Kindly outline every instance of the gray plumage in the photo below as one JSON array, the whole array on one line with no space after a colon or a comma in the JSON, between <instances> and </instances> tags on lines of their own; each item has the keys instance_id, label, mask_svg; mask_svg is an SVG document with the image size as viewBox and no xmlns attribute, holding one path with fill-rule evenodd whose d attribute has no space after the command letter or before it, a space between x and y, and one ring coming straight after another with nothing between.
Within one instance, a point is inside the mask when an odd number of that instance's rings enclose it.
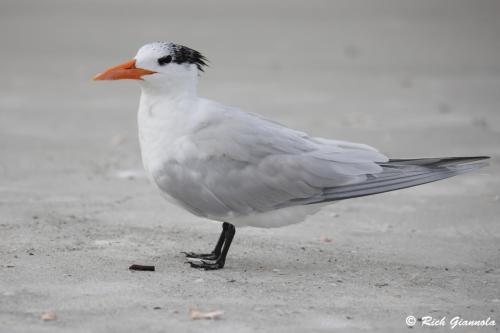
<instances>
[{"instance_id":1,"label":"gray plumage","mask_svg":"<svg viewBox=\"0 0 500 333\"><path fill-rule=\"evenodd\" d=\"M485 156L479 156L475 157L428 158L414 159L393 159L385 163L378 164L383 167L383 172L379 174L369 175L367 179L360 183L324 189L323 193L313 198L294 200L294 204L310 204L334 201L376 194L410 187L432 182L451 177L481 168L489 164L483 161L489 158Z\"/></svg>"}]
</instances>

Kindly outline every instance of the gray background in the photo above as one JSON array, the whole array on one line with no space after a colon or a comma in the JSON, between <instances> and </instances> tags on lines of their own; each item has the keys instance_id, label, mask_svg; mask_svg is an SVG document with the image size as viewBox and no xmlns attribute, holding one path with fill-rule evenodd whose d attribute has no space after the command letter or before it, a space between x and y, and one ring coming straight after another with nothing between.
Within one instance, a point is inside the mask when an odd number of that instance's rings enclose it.
<instances>
[{"instance_id":1,"label":"gray background","mask_svg":"<svg viewBox=\"0 0 500 333\"><path fill-rule=\"evenodd\" d=\"M407 315L475 319L500 319L500 163L500 2L483 0L353 1L256 1L240 3L233 1L0 1L0 332L80 332L269 331L278 332L379 330L384 332L407 330L404 320ZM491 166L478 172L411 189L342 202L328 207L302 224L280 229L238 229L225 270L208 272L188 268L179 250L208 250L218 237L219 225L197 218L165 203L141 173L135 121L139 92L136 82L91 82L92 75L132 57L140 46L154 40L172 40L202 51L212 62L201 80L201 95L260 114L313 135L369 143L392 157L492 155ZM191 321L188 315L189 307L203 310L220 309L225 313L219 321ZM131 263L155 264L157 272L129 272ZM51 309L59 315L56 321L42 322L39 315ZM332 239L332 243L321 242L322 235Z\"/></svg>"}]
</instances>

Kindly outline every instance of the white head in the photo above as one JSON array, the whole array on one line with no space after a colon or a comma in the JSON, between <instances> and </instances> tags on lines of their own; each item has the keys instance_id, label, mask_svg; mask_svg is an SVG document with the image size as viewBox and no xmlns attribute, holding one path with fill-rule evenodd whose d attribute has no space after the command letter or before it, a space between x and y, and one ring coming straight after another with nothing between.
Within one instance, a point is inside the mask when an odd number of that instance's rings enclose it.
<instances>
[{"instance_id":1,"label":"white head","mask_svg":"<svg viewBox=\"0 0 500 333\"><path fill-rule=\"evenodd\" d=\"M135 57L131 60L123 64L113 67L98 75L93 79L98 80L108 80L131 79L138 80L144 90L150 93L179 94L196 92L196 87L199 73L204 71L203 70L206 65L206 58L199 52L184 46L172 43L160 42L147 44L140 48Z\"/></svg>"}]
</instances>

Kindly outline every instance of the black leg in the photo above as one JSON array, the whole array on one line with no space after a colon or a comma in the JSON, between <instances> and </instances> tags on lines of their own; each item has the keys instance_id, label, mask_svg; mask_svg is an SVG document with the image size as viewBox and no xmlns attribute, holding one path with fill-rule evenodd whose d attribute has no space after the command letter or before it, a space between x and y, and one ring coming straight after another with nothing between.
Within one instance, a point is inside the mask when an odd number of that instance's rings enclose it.
<instances>
[{"instance_id":1,"label":"black leg","mask_svg":"<svg viewBox=\"0 0 500 333\"><path fill-rule=\"evenodd\" d=\"M225 235L229 224L224 222L222 226L222 230L216 245L214 249L211 253L206 253L184 252L180 252L186 255L186 257L190 258L205 259L214 260L218 258L220 256L223 244L225 239Z\"/></svg>"},{"instance_id":2,"label":"black leg","mask_svg":"<svg viewBox=\"0 0 500 333\"><path fill-rule=\"evenodd\" d=\"M187 254L187 262L189 262L192 267L198 268L202 268L207 270L224 268L226 257L235 234L235 228L231 223L223 222L223 230L220 237L218 242L214 250L210 255L214 256L218 254L216 258L210 257L193 257Z\"/></svg>"}]
</instances>

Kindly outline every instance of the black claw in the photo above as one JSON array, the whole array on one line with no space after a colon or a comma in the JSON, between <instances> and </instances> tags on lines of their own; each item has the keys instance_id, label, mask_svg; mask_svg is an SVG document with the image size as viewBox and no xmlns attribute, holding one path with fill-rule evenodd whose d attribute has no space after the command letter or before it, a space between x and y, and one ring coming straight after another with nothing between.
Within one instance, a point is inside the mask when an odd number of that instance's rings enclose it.
<instances>
[{"instance_id":1,"label":"black claw","mask_svg":"<svg viewBox=\"0 0 500 333\"><path fill-rule=\"evenodd\" d=\"M203 253L185 252L184 251L180 253L184 253L187 258L204 259L215 260L217 259L219 255L213 252L211 253Z\"/></svg>"},{"instance_id":2,"label":"black claw","mask_svg":"<svg viewBox=\"0 0 500 333\"><path fill-rule=\"evenodd\" d=\"M226 256L228 252L230 246L235 233L235 229L233 225L225 222L223 224L223 229L216 246L212 252L207 254L203 254L191 252L180 252L186 255L187 263L189 263L193 268L197 268L201 269L210 270L220 269L224 267L225 263Z\"/></svg>"},{"instance_id":3,"label":"black claw","mask_svg":"<svg viewBox=\"0 0 500 333\"><path fill-rule=\"evenodd\" d=\"M220 269L224 267L224 262L221 260L209 261L203 260L201 260L197 262L191 261L189 262L191 266L191 267L200 269L209 270L213 270Z\"/></svg>"}]
</instances>

